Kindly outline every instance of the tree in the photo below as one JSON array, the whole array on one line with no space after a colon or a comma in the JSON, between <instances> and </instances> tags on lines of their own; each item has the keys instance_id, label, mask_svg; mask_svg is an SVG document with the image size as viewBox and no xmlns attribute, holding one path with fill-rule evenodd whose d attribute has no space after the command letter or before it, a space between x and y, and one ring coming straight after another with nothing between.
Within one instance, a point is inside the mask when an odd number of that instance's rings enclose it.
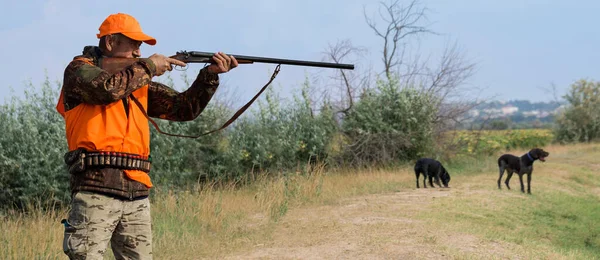
<instances>
[{"instance_id":1,"label":"tree","mask_svg":"<svg viewBox=\"0 0 600 260\"><path fill-rule=\"evenodd\" d=\"M340 69L337 74L332 77L334 81L340 83L335 85L337 86L341 95L340 99L336 102L336 114L341 114L346 115L352 108L357 97L357 92L362 91L369 88L369 84L371 80L368 72L363 72L358 69L352 71L342 70ZM367 51L365 48L354 46L349 39L339 41L335 44L329 45L327 49L324 53L327 60L338 63L342 63L350 59L355 61L358 59L363 58Z\"/></svg>"},{"instance_id":2,"label":"tree","mask_svg":"<svg viewBox=\"0 0 600 260\"><path fill-rule=\"evenodd\" d=\"M406 47L409 40L408 36L418 36L419 34L434 33L426 27L420 23L427 18L426 12L429 10L421 6L417 0L413 0L406 6L401 5L398 0L388 3L380 2L380 5L384 7L384 12L380 8L378 12L381 20L387 23L386 25L379 27L373 18L367 17L366 10L363 12L367 24L375 33L379 37L383 40L383 47L381 52L385 75L389 82L395 75L394 69L407 64L409 68L414 69L413 64L409 64L405 59L406 51Z\"/></svg>"},{"instance_id":3,"label":"tree","mask_svg":"<svg viewBox=\"0 0 600 260\"><path fill-rule=\"evenodd\" d=\"M558 116L556 120L555 135L558 141L563 143L576 142L590 142L600 138L600 82L589 81L582 79L572 84L568 93L562 97L568 102L563 111Z\"/></svg>"},{"instance_id":4,"label":"tree","mask_svg":"<svg viewBox=\"0 0 600 260\"><path fill-rule=\"evenodd\" d=\"M474 74L475 64L467 60L465 53L460 50L456 44L446 46L437 63L420 59L420 55L411 55L409 46L412 40L425 35L438 35L428 28L427 19L429 9L425 7L417 0L413 0L405 5L396 0L387 2L380 2L377 15L368 15L366 9L363 12L366 23L381 41L381 60L383 67L380 72L374 73L377 77L377 84L370 85L372 72L364 75L341 71L337 79L345 94L339 104L339 112L346 116L342 121L348 121L348 116L352 116L351 122L355 128L372 130L359 135L353 134L354 138L349 145L355 154L372 155L377 146L382 150L391 150L390 144L399 143L403 147L415 147L415 128L391 127L385 124L397 124L404 121L405 117L416 119L420 124L431 128L421 130L427 133L427 138L441 139L444 132L459 125L467 112L479 103L464 100L464 97L474 89L464 88L464 84ZM347 39L330 47L326 52L328 59L338 63L349 57L362 55L364 50L355 46ZM427 106L419 107L409 104L399 105L400 100L389 97L378 97L378 95L394 95L398 98L411 96L405 100L423 101L424 99L411 97L418 95L426 99ZM392 112L393 118L386 118L375 111L366 111L366 108L375 109L383 113L382 108L393 108L401 109L403 113ZM392 132L386 133L374 129L369 125L374 118L379 118L378 126ZM361 116L353 109L362 101L374 103L360 106ZM434 113L434 117L416 118L411 114L429 115L430 111ZM379 158L393 158L396 156L379 154ZM403 140L389 140L392 135ZM414 151L409 154L416 155L423 151ZM359 151L357 147L364 148L369 150ZM377 131L377 135L365 136L373 133ZM369 140L373 145L367 144L365 140ZM420 133L419 139L424 140ZM384 101L391 103L376 103ZM426 109L426 112L418 109Z\"/></svg>"}]
</instances>

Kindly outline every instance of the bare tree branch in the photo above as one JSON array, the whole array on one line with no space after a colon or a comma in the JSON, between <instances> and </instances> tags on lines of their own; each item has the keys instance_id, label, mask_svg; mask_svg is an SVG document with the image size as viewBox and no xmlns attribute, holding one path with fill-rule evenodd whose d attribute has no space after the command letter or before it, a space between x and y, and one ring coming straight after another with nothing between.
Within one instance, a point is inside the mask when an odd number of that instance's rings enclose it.
<instances>
[{"instance_id":1,"label":"bare tree branch","mask_svg":"<svg viewBox=\"0 0 600 260\"><path fill-rule=\"evenodd\" d=\"M383 42L382 57L382 61L384 65L384 72L387 79L392 80L394 69L402 64L406 46L405 41L407 37L425 33L436 34L424 25L419 25L422 21L427 19L427 15L428 9L420 6L419 0L413 0L406 6L400 5L399 0L387 2L380 2L380 4L386 10L382 13L381 6L378 10L379 18L388 24L385 28L379 28L376 22L367 16L365 8L363 8L363 12L367 25L374 31L376 36L382 38ZM401 52L400 56L397 52Z\"/></svg>"},{"instance_id":2,"label":"bare tree branch","mask_svg":"<svg viewBox=\"0 0 600 260\"><path fill-rule=\"evenodd\" d=\"M553 82L551 82L549 87L545 88L546 87L538 87L545 92L551 92L554 100L554 102L559 103L561 102L559 97L556 84Z\"/></svg>"},{"instance_id":3,"label":"bare tree branch","mask_svg":"<svg viewBox=\"0 0 600 260\"><path fill-rule=\"evenodd\" d=\"M352 107L356 98L356 92L362 88L366 87L370 80L368 74L362 73L356 68L354 71L338 70L336 74L332 78L337 82L342 84L335 84L342 89L339 90L342 96L338 102L338 107L336 113L346 114ZM326 55L326 59L338 63L342 63L348 60L363 58L364 54L368 52L365 48L354 46L350 40L341 40L334 44L330 44L324 53Z\"/></svg>"}]
</instances>

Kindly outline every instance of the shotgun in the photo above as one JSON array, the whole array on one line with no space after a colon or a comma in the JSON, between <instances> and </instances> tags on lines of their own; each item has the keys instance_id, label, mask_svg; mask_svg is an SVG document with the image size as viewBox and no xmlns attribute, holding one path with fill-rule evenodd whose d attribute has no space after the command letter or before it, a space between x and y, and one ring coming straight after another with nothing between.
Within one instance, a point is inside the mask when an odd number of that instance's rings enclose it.
<instances>
[{"instance_id":1,"label":"shotgun","mask_svg":"<svg viewBox=\"0 0 600 260\"><path fill-rule=\"evenodd\" d=\"M239 64L265 63L289 65L304 66L328 68L343 69L354 70L354 64L346 64L323 62L307 61L301 60L297 60L274 58L252 56L228 54L236 58ZM209 63L214 53L207 52L193 51L181 51L176 53L176 55L170 57L187 63Z\"/></svg>"},{"instance_id":2,"label":"shotgun","mask_svg":"<svg viewBox=\"0 0 600 260\"><path fill-rule=\"evenodd\" d=\"M227 54L235 57L239 64L268 63L272 64L285 65L305 66L327 68L353 70L354 68L354 64L348 64L324 62L297 60L274 58L251 56ZM186 63L211 63L214 53L195 51L180 51L170 57ZM102 68L112 74L116 73L137 61L139 59L133 58L102 58Z\"/></svg>"},{"instance_id":3,"label":"shotgun","mask_svg":"<svg viewBox=\"0 0 600 260\"><path fill-rule=\"evenodd\" d=\"M281 64L288 65L304 66L328 68L354 70L354 64L346 64L310 61L273 58L227 54L234 56L239 64L265 63L278 64L270 79L253 98L242 107L221 127L202 134L193 136L167 133L162 131L154 121L148 116L141 103L132 95L131 98L142 111L147 119L152 123L159 133L172 136L192 138L197 138L224 129L239 117L260 95L275 78L279 72ZM136 58L115 58L105 57L100 60L101 68L111 74L116 74L139 60ZM170 57L186 63L211 63L214 53L195 51L181 51Z\"/></svg>"}]
</instances>

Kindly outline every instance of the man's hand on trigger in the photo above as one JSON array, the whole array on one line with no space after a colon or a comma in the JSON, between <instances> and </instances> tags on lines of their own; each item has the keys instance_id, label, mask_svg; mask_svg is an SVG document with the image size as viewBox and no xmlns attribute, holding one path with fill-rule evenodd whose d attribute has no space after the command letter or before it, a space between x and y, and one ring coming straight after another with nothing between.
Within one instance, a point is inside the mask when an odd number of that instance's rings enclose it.
<instances>
[{"instance_id":1,"label":"man's hand on trigger","mask_svg":"<svg viewBox=\"0 0 600 260\"><path fill-rule=\"evenodd\" d=\"M221 52L217 52L212 56L213 62L207 68L209 72L214 73L220 74L221 73L225 73L238 66L238 61L233 56L229 55L227 55Z\"/></svg>"},{"instance_id":2,"label":"man's hand on trigger","mask_svg":"<svg viewBox=\"0 0 600 260\"><path fill-rule=\"evenodd\" d=\"M185 67L186 63L183 62L176 59L170 58L160 54L154 54L148 58L152 60L155 65L156 69L156 76L159 76L163 74L167 71L172 71L173 68L172 65L176 65L178 66Z\"/></svg>"}]
</instances>

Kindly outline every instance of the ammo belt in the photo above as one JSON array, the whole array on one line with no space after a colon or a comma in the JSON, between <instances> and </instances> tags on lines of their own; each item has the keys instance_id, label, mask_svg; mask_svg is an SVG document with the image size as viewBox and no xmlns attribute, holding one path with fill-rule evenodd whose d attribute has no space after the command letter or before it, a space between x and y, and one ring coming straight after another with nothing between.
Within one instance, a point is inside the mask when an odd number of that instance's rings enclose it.
<instances>
[{"instance_id":1,"label":"ammo belt","mask_svg":"<svg viewBox=\"0 0 600 260\"><path fill-rule=\"evenodd\" d=\"M90 168L117 168L127 170L140 170L149 173L151 166L151 157L128 153L97 151L90 152L83 149L78 149L66 153L64 158L70 173L78 173Z\"/></svg>"}]
</instances>

